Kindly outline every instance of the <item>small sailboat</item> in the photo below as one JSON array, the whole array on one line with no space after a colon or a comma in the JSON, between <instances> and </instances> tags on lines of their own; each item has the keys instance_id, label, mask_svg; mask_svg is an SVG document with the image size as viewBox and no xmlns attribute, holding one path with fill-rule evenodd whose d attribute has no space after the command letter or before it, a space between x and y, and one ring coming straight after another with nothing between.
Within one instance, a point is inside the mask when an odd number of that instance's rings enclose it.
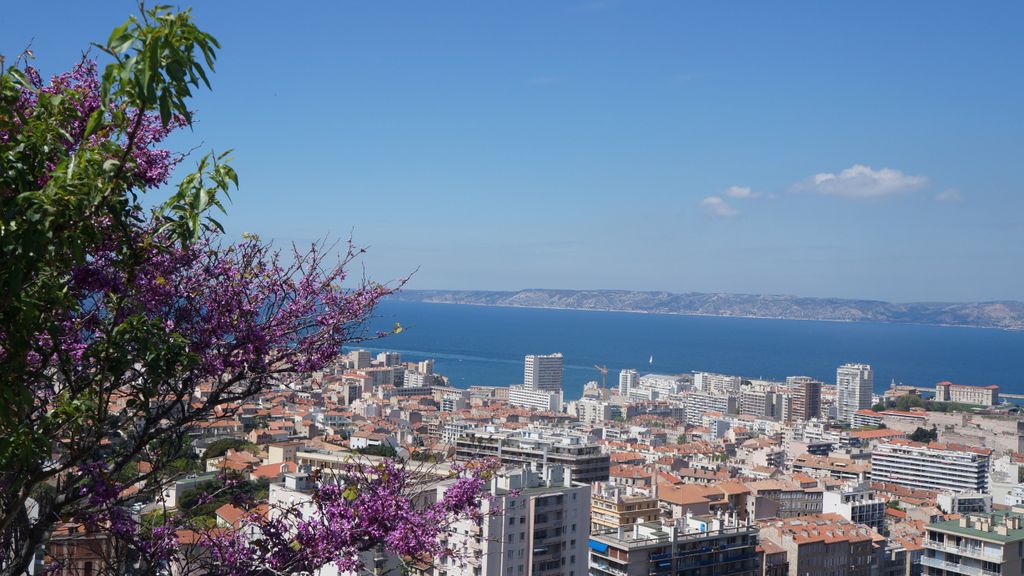
<instances>
[{"instance_id":1,"label":"small sailboat","mask_svg":"<svg viewBox=\"0 0 1024 576\"><path fill-rule=\"evenodd\" d=\"M653 364L653 355L651 355L649 359L649 364Z\"/></svg>"}]
</instances>

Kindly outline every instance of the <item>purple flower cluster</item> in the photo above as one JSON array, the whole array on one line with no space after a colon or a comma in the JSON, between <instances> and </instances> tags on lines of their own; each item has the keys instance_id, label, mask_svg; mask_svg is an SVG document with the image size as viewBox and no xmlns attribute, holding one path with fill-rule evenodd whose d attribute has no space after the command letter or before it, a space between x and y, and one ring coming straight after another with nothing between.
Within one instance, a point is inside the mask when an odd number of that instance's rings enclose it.
<instances>
[{"instance_id":1,"label":"purple flower cluster","mask_svg":"<svg viewBox=\"0 0 1024 576\"><path fill-rule=\"evenodd\" d=\"M69 102L65 116L61 120L63 150L54 150L52 157L45 161L45 168L38 185L43 186L49 179L49 174L60 159L74 154L85 144L95 145L104 138L114 138L122 150L131 143L130 160L132 173L141 188L154 188L166 183L174 167L183 159L183 155L156 147L174 131L188 124L181 115L174 115L165 127L158 113L135 110L128 113L129 124L118 131L102 131L87 140L84 135L91 115L103 107L97 64L94 60L83 58L69 71L54 75L44 84L38 71L33 66L26 66L23 71L31 86L22 89L12 121L18 126L20 116L31 117L39 105L41 95L59 96ZM13 135L9 130L0 130L0 143L8 142ZM105 112L108 117L120 104L113 101Z\"/></svg>"},{"instance_id":2,"label":"purple flower cluster","mask_svg":"<svg viewBox=\"0 0 1024 576\"><path fill-rule=\"evenodd\" d=\"M447 487L441 499L429 505L417 505L412 474L400 463L388 461L377 465L351 465L340 479L323 480L317 487L312 498L314 509L312 514L303 514L299 507L277 510L266 517L250 517L250 526L256 530L255 535L245 536L236 531L211 533L207 537L209 546L218 562L218 569L231 576L251 576L262 573L266 567L275 572L312 572L332 562L342 571L357 571L362 569L359 553L383 544L388 551L406 558L449 557L458 554L445 545L444 532L453 522L463 519L478 521L484 517L483 505L487 480L497 467L497 462L487 461L459 470L454 482Z\"/></svg>"}]
</instances>

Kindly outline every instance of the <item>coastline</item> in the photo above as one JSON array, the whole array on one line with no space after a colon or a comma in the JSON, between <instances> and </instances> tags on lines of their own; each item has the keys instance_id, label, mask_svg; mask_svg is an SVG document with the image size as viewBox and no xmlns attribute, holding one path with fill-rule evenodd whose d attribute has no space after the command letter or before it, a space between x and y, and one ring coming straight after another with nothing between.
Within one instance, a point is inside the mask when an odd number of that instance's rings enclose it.
<instances>
[{"instance_id":1,"label":"coastline","mask_svg":"<svg viewBox=\"0 0 1024 576\"><path fill-rule=\"evenodd\" d=\"M1010 332L1024 332L1024 327L1018 328L980 325L974 324L959 324L893 321L877 320L852 320L828 318L805 318L782 316L748 315L730 314L712 314L708 313L655 311L605 308L588 308L557 306L548 306L509 304L441 301L428 299L403 298L399 295L390 299L397 302L501 308L532 309L537 310L557 310L591 312L605 312L702 318L709 318L765 320L777 320L811 322L821 322L845 324L872 324L918 326L991 330Z\"/></svg>"}]
</instances>

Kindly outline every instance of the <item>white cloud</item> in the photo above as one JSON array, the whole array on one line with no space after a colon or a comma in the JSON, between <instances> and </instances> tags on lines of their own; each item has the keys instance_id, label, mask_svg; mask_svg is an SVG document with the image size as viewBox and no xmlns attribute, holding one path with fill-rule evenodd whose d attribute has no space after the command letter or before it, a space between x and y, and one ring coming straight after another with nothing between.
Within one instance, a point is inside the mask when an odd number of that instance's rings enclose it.
<instances>
[{"instance_id":1,"label":"white cloud","mask_svg":"<svg viewBox=\"0 0 1024 576\"><path fill-rule=\"evenodd\" d=\"M732 198L741 199L746 199L761 197L761 192L755 192L749 187L735 186L731 186L724 191L724 195Z\"/></svg>"},{"instance_id":2,"label":"white cloud","mask_svg":"<svg viewBox=\"0 0 1024 576\"><path fill-rule=\"evenodd\" d=\"M907 175L898 170L887 168L875 170L868 166L857 164L843 170L839 174L829 173L820 173L805 179L793 187L799 191L810 191L822 194L857 199L880 198L921 188L929 182L925 176L915 176Z\"/></svg>"},{"instance_id":3,"label":"white cloud","mask_svg":"<svg viewBox=\"0 0 1024 576\"><path fill-rule=\"evenodd\" d=\"M715 196L710 196L705 198L700 202L700 206L710 215L723 218L728 218L736 216L739 212L735 208L724 201L721 197Z\"/></svg>"},{"instance_id":4,"label":"white cloud","mask_svg":"<svg viewBox=\"0 0 1024 576\"><path fill-rule=\"evenodd\" d=\"M964 200L963 196L959 190L954 188L950 188L939 193L935 196L935 200L942 203L956 203L961 202Z\"/></svg>"}]
</instances>

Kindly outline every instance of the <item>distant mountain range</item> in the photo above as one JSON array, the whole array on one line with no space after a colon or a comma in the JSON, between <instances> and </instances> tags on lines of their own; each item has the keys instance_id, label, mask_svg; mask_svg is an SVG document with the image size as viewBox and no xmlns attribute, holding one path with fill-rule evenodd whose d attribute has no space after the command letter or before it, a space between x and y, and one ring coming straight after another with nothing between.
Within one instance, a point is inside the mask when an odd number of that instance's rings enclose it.
<instances>
[{"instance_id":1,"label":"distant mountain range","mask_svg":"<svg viewBox=\"0 0 1024 576\"><path fill-rule=\"evenodd\" d=\"M513 307L567 309L712 316L863 322L881 322L995 328L1018 330L1024 329L1024 302L1004 301L956 303L920 302L910 303L891 303L882 301L800 297L783 295L758 295L711 293L681 293L613 290L571 290L527 289L514 291L404 290L393 297L397 300L442 303Z\"/></svg>"}]
</instances>

